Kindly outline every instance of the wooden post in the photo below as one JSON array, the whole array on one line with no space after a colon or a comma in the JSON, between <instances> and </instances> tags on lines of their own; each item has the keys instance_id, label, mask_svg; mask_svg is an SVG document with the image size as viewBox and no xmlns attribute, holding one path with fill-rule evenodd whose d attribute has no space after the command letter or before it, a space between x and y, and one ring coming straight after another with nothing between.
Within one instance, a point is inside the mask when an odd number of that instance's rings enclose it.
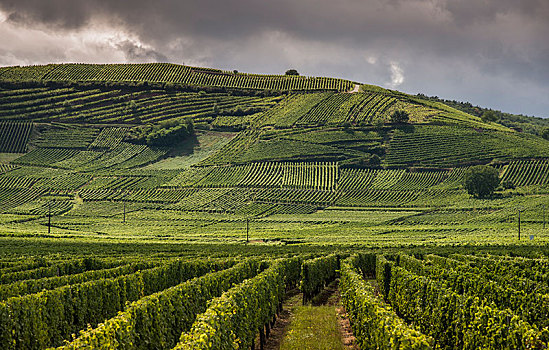
<instances>
[{"instance_id":1,"label":"wooden post","mask_svg":"<svg viewBox=\"0 0 549 350\"><path fill-rule=\"evenodd\" d=\"M521 211L519 208L518 215L518 239L520 242L521 228Z\"/></svg>"},{"instance_id":2,"label":"wooden post","mask_svg":"<svg viewBox=\"0 0 549 350\"><path fill-rule=\"evenodd\" d=\"M260 350L262 350L264 349L265 339L265 333L263 325L259 330L260 340Z\"/></svg>"},{"instance_id":3,"label":"wooden post","mask_svg":"<svg viewBox=\"0 0 549 350\"><path fill-rule=\"evenodd\" d=\"M246 243L249 243L249 218L247 218L246 221Z\"/></svg>"},{"instance_id":4,"label":"wooden post","mask_svg":"<svg viewBox=\"0 0 549 350\"><path fill-rule=\"evenodd\" d=\"M303 280L307 282L308 280L308 268L306 264L302 266L303 272ZM306 305L306 304L309 300L309 298L308 291L305 291L304 289L303 294L302 305Z\"/></svg>"},{"instance_id":5,"label":"wooden post","mask_svg":"<svg viewBox=\"0 0 549 350\"><path fill-rule=\"evenodd\" d=\"M48 234L52 233L51 232L51 202L49 202L48 207Z\"/></svg>"}]
</instances>

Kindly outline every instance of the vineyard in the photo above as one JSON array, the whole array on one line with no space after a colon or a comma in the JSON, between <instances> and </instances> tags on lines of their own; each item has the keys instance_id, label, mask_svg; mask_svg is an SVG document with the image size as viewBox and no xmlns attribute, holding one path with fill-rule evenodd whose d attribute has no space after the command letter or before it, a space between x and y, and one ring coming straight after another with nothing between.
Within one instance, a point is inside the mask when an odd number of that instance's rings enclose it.
<instances>
[{"instance_id":1,"label":"vineyard","mask_svg":"<svg viewBox=\"0 0 549 350\"><path fill-rule=\"evenodd\" d=\"M454 254L447 257L429 254L420 259L404 254L398 254L391 258L380 256L354 256L343 262L341 286L345 304L351 315L355 332L361 335L358 339L361 345L368 349L368 343L412 344L409 348L461 348L466 349L489 348L543 348L547 347L546 282L536 274L545 270L547 261L543 259L505 258L494 256L482 257ZM373 287L364 279L375 275L375 282L382 294L377 296Z\"/></svg>"},{"instance_id":2,"label":"vineyard","mask_svg":"<svg viewBox=\"0 0 549 350\"><path fill-rule=\"evenodd\" d=\"M27 149L27 144L32 128L32 124L27 122L0 122L0 152L5 153L24 153Z\"/></svg>"},{"instance_id":3,"label":"vineyard","mask_svg":"<svg viewBox=\"0 0 549 350\"><path fill-rule=\"evenodd\" d=\"M312 222L321 225L328 222L353 226L359 223L350 213L355 210L366 211L373 219L378 214L369 210L410 210L415 213L411 217L394 216L382 217L379 226L390 224L412 228L422 224L439 226L455 222L456 214L468 218L460 223L468 231L470 223L478 222L486 224L512 222L514 214L510 208L515 202L529 213L526 219L533 223L542 221L543 187L547 182L546 159L516 160L496 165L502 181L519 188L530 188L533 197L501 198L493 201L487 210L476 210L486 205L469 200L461 184L467 167L441 168L457 162L455 155L471 161L464 147L449 159L439 152L432 164L437 167L420 169L412 168L348 167L346 161L317 161L310 153L302 159L292 160L292 151L302 155L310 151L330 160L330 151L334 150L337 159L343 155L366 157L369 153L376 154L389 143L386 160L390 163L403 142L400 138L418 135L433 135L434 126L415 126L412 133L399 130L343 130L336 128L315 127L310 129L250 131L241 132L222 147L212 151L208 157L195 160L195 166L171 169L154 169L168 153L169 149L131 143L125 139L131 129L122 127L82 127L64 124L46 126L40 124L28 142L34 149L4 165L0 180L0 188L4 194L1 210L13 224L31 219L40 226L44 217L52 211L61 227L76 232L95 232L94 212L84 211L90 220L75 226L73 222L82 217L83 209L93 202L98 213L113 203L142 205L137 211L152 209L199 224L200 230L214 227L231 231L238 230L238 223L251 218L267 233L275 223L296 224L293 215L310 214L319 210L335 208L340 218L326 219L302 218L300 222ZM422 153L429 152L430 143L420 141L421 148L408 145L405 149L416 162ZM535 140L525 135L506 135L494 130L490 137L501 139L505 137L517 144L519 139ZM446 127L449 133L439 139L449 143L450 134L469 135L455 127ZM198 221L193 217L202 213L215 213L227 215ZM532 153L536 144L541 153L543 141L537 140L528 151ZM265 157L252 161L249 156L258 152ZM362 220L370 226L377 221L363 216ZM108 232L115 233L118 228L105 223ZM197 137L211 137L211 132L203 131ZM182 229L189 233L197 227L191 225ZM485 157L489 154L480 152L477 144L474 151ZM465 207L455 206L456 202L465 203ZM406 157L401 155L398 160L405 163ZM438 132L446 130L440 125ZM443 164L435 159L445 159ZM438 150L440 144L432 144ZM486 137L478 140L491 141Z\"/></svg>"},{"instance_id":4,"label":"vineyard","mask_svg":"<svg viewBox=\"0 0 549 350\"><path fill-rule=\"evenodd\" d=\"M549 169L546 169L549 165L546 161L540 160L535 161L514 161L512 162L504 168L504 173L502 177L502 181L510 181L517 186L540 185L544 185L548 183L549 179L548 177L549 173Z\"/></svg>"},{"instance_id":5,"label":"vineyard","mask_svg":"<svg viewBox=\"0 0 549 350\"><path fill-rule=\"evenodd\" d=\"M349 81L340 79L317 77L285 76L246 74L203 68L183 66L174 64L153 63L151 64L135 64L131 65L125 64L98 65L82 64L68 64L26 67L5 67L0 69L0 79L8 81L102 81L139 82L156 82L203 86L214 86L249 89L292 90L333 90L346 91L352 89L353 83Z\"/></svg>"},{"instance_id":6,"label":"vineyard","mask_svg":"<svg viewBox=\"0 0 549 350\"><path fill-rule=\"evenodd\" d=\"M338 279L342 302L346 309L358 344L363 349L372 348L372 344L392 344L398 348L426 349L441 348L462 349L491 348L544 349L547 345L548 286L545 272L549 261L545 258L513 257L490 254L476 255L453 253L446 255L422 253L420 258L401 252L385 255L369 251L319 256L308 253L287 257L252 255L245 258L198 258L150 257L145 259L130 255L124 258L86 257L61 260L2 259L0 298L2 332L0 339L3 349L82 349L149 349L203 349L248 348L265 343L283 309L286 293L296 289L303 294L303 303L311 302L333 279Z\"/></svg>"},{"instance_id":7,"label":"vineyard","mask_svg":"<svg viewBox=\"0 0 549 350\"><path fill-rule=\"evenodd\" d=\"M386 164L392 166L412 166L449 167L459 165L471 164L472 161L480 163L496 160L506 161L515 158L534 158L547 152L547 144L543 141L525 134L498 132L486 133L480 130L443 126L417 126L410 130L396 130L393 135L393 139L387 151Z\"/></svg>"},{"instance_id":8,"label":"vineyard","mask_svg":"<svg viewBox=\"0 0 549 350\"><path fill-rule=\"evenodd\" d=\"M278 75L258 75L169 64L56 64L30 67L0 67L0 349L271 349L299 339L320 344L330 333L337 342L350 341L355 349L546 349L549 342L548 222L549 218L549 140L490 122L439 103L391 90L340 79ZM477 199L467 192L463 183L471 168L480 164L496 168L500 183L491 196ZM396 122L392 114L406 111L407 122Z\"/></svg>"}]
</instances>

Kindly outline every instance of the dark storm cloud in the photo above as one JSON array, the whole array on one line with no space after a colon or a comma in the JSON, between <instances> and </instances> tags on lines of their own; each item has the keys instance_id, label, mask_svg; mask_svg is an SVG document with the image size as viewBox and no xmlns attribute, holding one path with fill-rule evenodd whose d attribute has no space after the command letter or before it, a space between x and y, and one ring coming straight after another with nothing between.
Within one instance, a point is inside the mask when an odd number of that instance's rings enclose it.
<instances>
[{"instance_id":1,"label":"dark storm cloud","mask_svg":"<svg viewBox=\"0 0 549 350\"><path fill-rule=\"evenodd\" d=\"M511 13L515 13L526 17L544 20L546 21L549 14L549 7L547 1L543 0L530 0L524 1L506 0L473 1L457 0L453 1L449 0L444 2L444 7L451 13L453 18L457 23L464 24L469 24L477 22L492 21L498 16Z\"/></svg>"},{"instance_id":2,"label":"dark storm cloud","mask_svg":"<svg viewBox=\"0 0 549 350\"><path fill-rule=\"evenodd\" d=\"M152 49L145 48L129 40L125 40L115 45L126 54L125 55L130 61L135 62L148 62L152 61L159 62L169 62L169 59L164 55Z\"/></svg>"},{"instance_id":3,"label":"dark storm cloud","mask_svg":"<svg viewBox=\"0 0 549 350\"><path fill-rule=\"evenodd\" d=\"M28 25L42 24L67 29L72 29L84 26L88 23L89 15L99 8L93 7L92 2L76 1L49 0L43 1L24 1L2 1L0 5L8 14L8 20L16 23Z\"/></svg>"},{"instance_id":4,"label":"dark storm cloud","mask_svg":"<svg viewBox=\"0 0 549 350\"><path fill-rule=\"evenodd\" d=\"M6 14L6 23L20 28L35 29L51 33L76 33L94 28L107 28L112 32L121 31L123 37L112 36L104 47L97 43L96 56L107 55L109 46L114 52L107 60L117 60L120 55L130 62L155 61L168 61L258 72L279 72L291 66L307 74L339 76L364 82L379 84L411 92L447 92L445 97L464 99L494 107L507 108L516 94L512 86L524 86L537 102L514 101L514 106L526 106L525 113L549 116L549 102L541 100L549 90L549 20L549 0L368 0L283 0L269 1L247 0L164 0L149 1L139 0L0 0L0 10ZM486 91L497 85L493 93Z\"/></svg>"}]
</instances>

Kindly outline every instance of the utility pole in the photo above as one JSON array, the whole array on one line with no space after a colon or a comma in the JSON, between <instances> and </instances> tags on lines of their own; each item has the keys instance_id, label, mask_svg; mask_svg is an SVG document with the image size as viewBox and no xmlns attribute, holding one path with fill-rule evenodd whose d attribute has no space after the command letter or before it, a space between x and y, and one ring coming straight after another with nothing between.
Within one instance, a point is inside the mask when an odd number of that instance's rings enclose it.
<instances>
[{"instance_id":1,"label":"utility pole","mask_svg":"<svg viewBox=\"0 0 549 350\"><path fill-rule=\"evenodd\" d=\"M521 228L521 211L523 210L519 209L518 212L518 239L520 242Z\"/></svg>"},{"instance_id":2,"label":"utility pole","mask_svg":"<svg viewBox=\"0 0 549 350\"><path fill-rule=\"evenodd\" d=\"M246 217L246 244L250 243L249 242L249 217ZM253 192L253 197L250 197L250 195L248 192L248 199L247 204L250 205L250 204L255 202L257 194L257 192Z\"/></svg>"},{"instance_id":3,"label":"utility pole","mask_svg":"<svg viewBox=\"0 0 549 350\"><path fill-rule=\"evenodd\" d=\"M48 205L48 236L51 232L51 202L49 202Z\"/></svg>"}]
</instances>

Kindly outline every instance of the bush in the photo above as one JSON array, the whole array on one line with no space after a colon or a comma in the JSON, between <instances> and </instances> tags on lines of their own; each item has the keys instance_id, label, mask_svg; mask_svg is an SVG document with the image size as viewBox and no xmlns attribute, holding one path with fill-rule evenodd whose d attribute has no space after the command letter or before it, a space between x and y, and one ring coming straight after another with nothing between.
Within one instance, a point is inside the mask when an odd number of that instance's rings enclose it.
<instances>
[{"instance_id":1,"label":"bush","mask_svg":"<svg viewBox=\"0 0 549 350\"><path fill-rule=\"evenodd\" d=\"M212 114L215 116L218 116L220 112L220 109L218 103L215 103L212 110Z\"/></svg>"},{"instance_id":2,"label":"bush","mask_svg":"<svg viewBox=\"0 0 549 350\"><path fill-rule=\"evenodd\" d=\"M377 154L373 154L368 161L369 165L374 166L379 166L381 163L381 159Z\"/></svg>"},{"instance_id":3,"label":"bush","mask_svg":"<svg viewBox=\"0 0 549 350\"><path fill-rule=\"evenodd\" d=\"M138 108L136 103L133 99L126 104L125 110L126 114L131 115L135 115L135 114L138 110Z\"/></svg>"},{"instance_id":4,"label":"bush","mask_svg":"<svg viewBox=\"0 0 549 350\"><path fill-rule=\"evenodd\" d=\"M488 122L495 122L498 120L498 116L497 115L494 111L490 110L488 110L483 113L481 117L483 121Z\"/></svg>"},{"instance_id":5,"label":"bush","mask_svg":"<svg viewBox=\"0 0 549 350\"><path fill-rule=\"evenodd\" d=\"M549 128L546 128L542 131L541 136L541 137L545 139L545 140L549 140Z\"/></svg>"},{"instance_id":6,"label":"bush","mask_svg":"<svg viewBox=\"0 0 549 350\"><path fill-rule=\"evenodd\" d=\"M181 143L194 134L194 126L192 120L188 119L183 121L176 120L164 121L156 125L148 125L144 127L138 127L131 130L127 140L137 143L145 143L150 146L170 146Z\"/></svg>"},{"instance_id":7,"label":"bush","mask_svg":"<svg viewBox=\"0 0 549 350\"><path fill-rule=\"evenodd\" d=\"M218 115L239 116L245 116L261 112L264 110L260 107L248 107L246 108L240 105L237 105L236 107L228 109L218 110Z\"/></svg>"},{"instance_id":8,"label":"bush","mask_svg":"<svg viewBox=\"0 0 549 350\"><path fill-rule=\"evenodd\" d=\"M515 189L516 186L515 185L511 180L507 180L502 183L502 187L505 189Z\"/></svg>"},{"instance_id":9,"label":"bush","mask_svg":"<svg viewBox=\"0 0 549 350\"><path fill-rule=\"evenodd\" d=\"M299 76L299 74L297 70L295 69L290 69L286 71L285 74L286 75L290 75Z\"/></svg>"},{"instance_id":10,"label":"bush","mask_svg":"<svg viewBox=\"0 0 549 350\"><path fill-rule=\"evenodd\" d=\"M479 165L470 168L466 173L464 179L464 187L470 195L472 195L476 198L485 198L491 196L500 183L499 172L493 167L483 165Z\"/></svg>"},{"instance_id":11,"label":"bush","mask_svg":"<svg viewBox=\"0 0 549 350\"><path fill-rule=\"evenodd\" d=\"M432 338L421 333L405 323L394 311L390 306L377 297L374 288L362 278L357 269L352 263L353 257L342 264L340 286L342 301L348 313L357 341L362 349L373 349L380 348L378 344L392 344L385 348L400 349L432 349L434 342Z\"/></svg>"},{"instance_id":12,"label":"bush","mask_svg":"<svg viewBox=\"0 0 549 350\"><path fill-rule=\"evenodd\" d=\"M405 124L409 122L409 113L403 110L397 110L393 112L390 119L392 123L399 124Z\"/></svg>"}]
</instances>

